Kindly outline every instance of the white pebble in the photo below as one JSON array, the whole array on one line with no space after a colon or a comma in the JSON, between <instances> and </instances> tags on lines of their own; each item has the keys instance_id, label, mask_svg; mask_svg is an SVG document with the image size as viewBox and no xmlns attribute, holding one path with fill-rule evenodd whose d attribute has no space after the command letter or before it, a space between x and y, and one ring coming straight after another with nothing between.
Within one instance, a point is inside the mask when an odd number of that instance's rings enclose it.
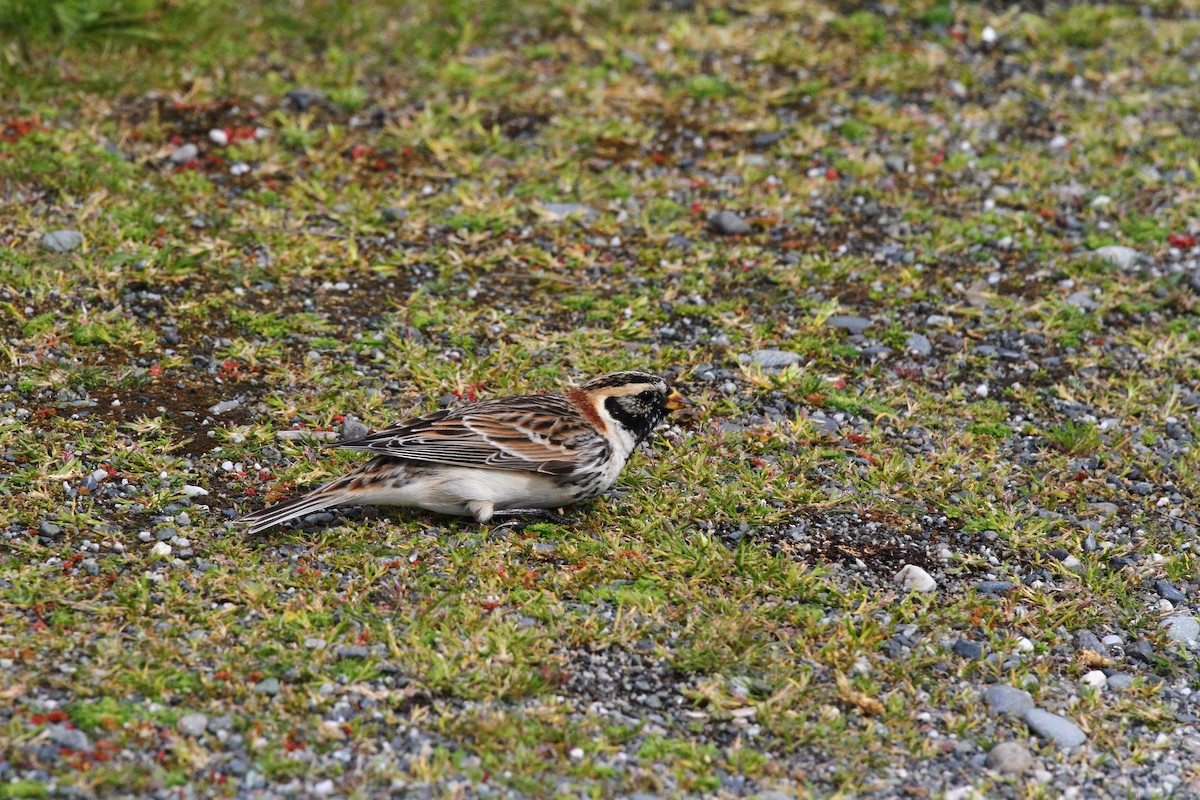
<instances>
[{"instance_id":1,"label":"white pebble","mask_svg":"<svg viewBox=\"0 0 1200 800\"><path fill-rule=\"evenodd\" d=\"M919 566L908 564L896 573L894 580L909 591L932 592L937 588L937 583L929 573Z\"/></svg>"},{"instance_id":2,"label":"white pebble","mask_svg":"<svg viewBox=\"0 0 1200 800\"><path fill-rule=\"evenodd\" d=\"M585 754L582 748L578 747L570 749L569 755L572 760L578 761L583 759Z\"/></svg>"},{"instance_id":3,"label":"white pebble","mask_svg":"<svg viewBox=\"0 0 1200 800\"><path fill-rule=\"evenodd\" d=\"M1107 684L1107 678L1104 672L1100 670L1092 670L1082 676L1080 680L1081 685L1096 689L1101 689Z\"/></svg>"},{"instance_id":4,"label":"white pebble","mask_svg":"<svg viewBox=\"0 0 1200 800\"><path fill-rule=\"evenodd\" d=\"M981 33L981 41L988 45L992 45L997 41L998 37L996 30L991 26L989 25L984 27Z\"/></svg>"},{"instance_id":5,"label":"white pebble","mask_svg":"<svg viewBox=\"0 0 1200 800\"><path fill-rule=\"evenodd\" d=\"M150 556L158 558L169 556L172 552L172 547L165 542L158 542L150 549Z\"/></svg>"},{"instance_id":6,"label":"white pebble","mask_svg":"<svg viewBox=\"0 0 1200 800\"><path fill-rule=\"evenodd\" d=\"M1025 637L1021 637L1017 639L1015 648L1016 652L1023 653L1033 652L1034 648L1034 643L1029 639Z\"/></svg>"},{"instance_id":7,"label":"white pebble","mask_svg":"<svg viewBox=\"0 0 1200 800\"><path fill-rule=\"evenodd\" d=\"M215 128L210 130L208 135L210 140L219 146L226 146L228 143L228 134L223 129Z\"/></svg>"},{"instance_id":8,"label":"white pebble","mask_svg":"<svg viewBox=\"0 0 1200 800\"><path fill-rule=\"evenodd\" d=\"M201 487L188 484L190 485L184 485L181 490L184 495L190 497L204 496L209 494L208 490Z\"/></svg>"}]
</instances>

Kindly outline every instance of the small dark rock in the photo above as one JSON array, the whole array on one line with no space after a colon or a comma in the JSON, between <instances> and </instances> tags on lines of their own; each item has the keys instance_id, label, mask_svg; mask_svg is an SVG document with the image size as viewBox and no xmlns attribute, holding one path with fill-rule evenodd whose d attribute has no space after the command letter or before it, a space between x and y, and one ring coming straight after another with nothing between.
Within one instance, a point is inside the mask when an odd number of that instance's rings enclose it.
<instances>
[{"instance_id":1,"label":"small dark rock","mask_svg":"<svg viewBox=\"0 0 1200 800\"><path fill-rule=\"evenodd\" d=\"M767 149L785 137L785 133L776 131L775 132L766 132L757 134L752 141L752 146L756 149Z\"/></svg>"},{"instance_id":2,"label":"small dark rock","mask_svg":"<svg viewBox=\"0 0 1200 800\"><path fill-rule=\"evenodd\" d=\"M288 91L284 97L284 106L295 111L305 111L317 104L324 104L327 100L326 95L319 90L306 87L300 87Z\"/></svg>"},{"instance_id":3,"label":"small dark rock","mask_svg":"<svg viewBox=\"0 0 1200 800\"><path fill-rule=\"evenodd\" d=\"M722 235L744 235L752 232L752 227L734 212L726 210L722 210L712 215L708 220L710 228L715 232Z\"/></svg>"},{"instance_id":4,"label":"small dark rock","mask_svg":"<svg viewBox=\"0 0 1200 800\"><path fill-rule=\"evenodd\" d=\"M978 660L982 658L983 654L983 645L978 642L960 638L953 644L953 650L957 656L970 660Z\"/></svg>"},{"instance_id":5,"label":"small dark rock","mask_svg":"<svg viewBox=\"0 0 1200 800\"><path fill-rule=\"evenodd\" d=\"M1026 691L1004 684L998 684L988 687L982 696L995 713L1020 716L1034 707L1032 696Z\"/></svg>"},{"instance_id":6,"label":"small dark rock","mask_svg":"<svg viewBox=\"0 0 1200 800\"><path fill-rule=\"evenodd\" d=\"M1165 580L1155 580L1155 589L1162 598L1174 603L1178 603L1185 602L1187 598L1183 593L1169 582Z\"/></svg>"}]
</instances>

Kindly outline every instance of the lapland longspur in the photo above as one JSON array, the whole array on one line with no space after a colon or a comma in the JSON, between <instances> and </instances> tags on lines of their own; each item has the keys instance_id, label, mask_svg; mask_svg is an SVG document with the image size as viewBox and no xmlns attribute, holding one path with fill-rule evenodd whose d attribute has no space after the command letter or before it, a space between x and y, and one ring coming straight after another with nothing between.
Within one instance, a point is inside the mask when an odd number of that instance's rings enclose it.
<instances>
[{"instance_id":1,"label":"lapland longspur","mask_svg":"<svg viewBox=\"0 0 1200 800\"><path fill-rule=\"evenodd\" d=\"M243 517L251 533L339 504L393 505L415 507L446 514L471 516L484 523L500 512L517 513L561 507L594 498L612 486L635 448L669 412L679 409L686 401L659 376L628 370L601 376L565 393L517 396L477 402L400 422L362 438L333 443L332 447L373 453L377 456L348 474L314 490Z\"/></svg>"}]
</instances>

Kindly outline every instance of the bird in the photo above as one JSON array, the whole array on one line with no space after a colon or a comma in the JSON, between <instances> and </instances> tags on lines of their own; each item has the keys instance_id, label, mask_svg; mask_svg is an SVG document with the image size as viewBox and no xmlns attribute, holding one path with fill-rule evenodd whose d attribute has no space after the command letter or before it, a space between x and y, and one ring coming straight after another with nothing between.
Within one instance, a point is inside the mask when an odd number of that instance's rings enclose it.
<instances>
[{"instance_id":1,"label":"bird","mask_svg":"<svg viewBox=\"0 0 1200 800\"><path fill-rule=\"evenodd\" d=\"M640 371L620 371L599 376L565 392L521 395L480 401L411 418L359 438L331 443L328 447L372 453L375 457L345 475L306 493L241 517L250 534L337 505L347 504L408 506L449 515L469 516L484 524L499 516L536 516L597 497L614 484L634 450L667 415L689 403L659 375Z\"/></svg>"}]
</instances>

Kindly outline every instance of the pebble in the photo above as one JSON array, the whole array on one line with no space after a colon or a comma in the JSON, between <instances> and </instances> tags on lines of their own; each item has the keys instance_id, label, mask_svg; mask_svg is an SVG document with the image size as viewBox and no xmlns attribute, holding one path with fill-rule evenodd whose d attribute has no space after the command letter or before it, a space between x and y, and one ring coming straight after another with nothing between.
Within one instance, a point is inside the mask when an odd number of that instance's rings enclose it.
<instances>
[{"instance_id":1,"label":"pebble","mask_svg":"<svg viewBox=\"0 0 1200 800\"><path fill-rule=\"evenodd\" d=\"M92 745L89 738L83 731L63 725L51 725L46 728L46 732L52 742L64 748L79 752L92 751Z\"/></svg>"},{"instance_id":2,"label":"pebble","mask_svg":"<svg viewBox=\"0 0 1200 800\"><path fill-rule=\"evenodd\" d=\"M751 233L753 229L749 224L734 212L726 210L722 210L712 215L708 220L710 228L715 232L722 235L742 235Z\"/></svg>"},{"instance_id":3,"label":"pebble","mask_svg":"<svg viewBox=\"0 0 1200 800\"><path fill-rule=\"evenodd\" d=\"M972 660L979 660L983 655L983 645L981 643L961 638L954 643L953 648L954 653L965 659Z\"/></svg>"},{"instance_id":4,"label":"pebble","mask_svg":"<svg viewBox=\"0 0 1200 800\"><path fill-rule=\"evenodd\" d=\"M77 249L83 245L84 240L83 236L79 231L70 229L62 229L49 232L43 235L40 240L40 246L44 249L54 252L61 253L69 252Z\"/></svg>"},{"instance_id":5,"label":"pebble","mask_svg":"<svg viewBox=\"0 0 1200 800\"><path fill-rule=\"evenodd\" d=\"M322 91L307 87L297 87L287 92L284 97L284 106L296 111L306 111L313 105L326 102L326 96Z\"/></svg>"},{"instance_id":6,"label":"pebble","mask_svg":"<svg viewBox=\"0 0 1200 800\"><path fill-rule=\"evenodd\" d=\"M219 146L226 146L228 143L228 135L224 129L219 128L215 128L209 130L208 135L210 141Z\"/></svg>"},{"instance_id":7,"label":"pebble","mask_svg":"<svg viewBox=\"0 0 1200 800\"><path fill-rule=\"evenodd\" d=\"M237 408L241 405L241 401L237 399L232 399L230 400L222 401L208 408L209 412L215 415L220 415Z\"/></svg>"},{"instance_id":8,"label":"pebble","mask_svg":"<svg viewBox=\"0 0 1200 800\"><path fill-rule=\"evenodd\" d=\"M1101 305L1093 296L1090 291L1083 290L1079 290L1067 296L1066 302L1085 312L1093 312L1099 309Z\"/></svg>"},{"instance_id":9,"label":"pebble","mask_svg":"<svg viewBox=\"0 0 1200 800\"><path fill-rule=\"evenodd\" d=\"M905 347L908 352L920 357L926 357L932 354L933 349L930 340L922 334L914 333L907 338Z\"/></svg>"},{"instance_id":10,"label":"pebble","mask_svg":"<svg viewBox=\"0 0 1200 800\"><path fill-rule=\"evenodd\" d=\"M347 416L342 424L341 437L344 440L351 440L363 438L368 435L369 431L368 427L353 416Z\"/></svg>"},{"instance_id":11,"label":"pebble","mask_svg":"<svg viewBox=\"0 0 1200 800\"><path fill-rule=\"evenodd\" d=\"M982 43L989 46L994 45L998 39L997 31L991 26L987 25L981 30L980 38Z\"/></svg>"},{"instance_id":12,"label":"pebble","mask_svg":"<svg viewBox=\"0 0 1200 800\"><path fill-rule=\"evenodd\" d=\"M1155 581L1155 586L1156 590L1161 597L1173 603L1181 603L1186 601L1186 596L1168 581L1159 579Z\"/></svg>"},{"instance_id":13,"label":"pebble","mask_svg":"<svg viewBox=\"0 0 1200 800\"><path fill-rule=\"evenodd\" d=\"M1099 670L1091 670L1083 675L1079 682L1083 685L1095 689L1102 689L1107 683L1107 677L1103 671Z\"/></svg>"},{"instance_id":14,"label":"pebble","mask_svg":"<svg viewBox=\"0 0 1200 800\"><path fill-rule=\"evenodd\" d=\"M324 779L313 785L312 789L312 793L319 797L326 797L333 794L336 789L334 782L330 779Z\"/></svg>"},{"instance_id":15,"label":"pebble","mask_svg":"<svg viewBox=\"0 0 1200 800\"><path fill-rule=\"evenodd\" d=\"M1062 749L1071 749L1083 744L1087 739L1086 734L1072 722L1064 717L1041 709L1033 708L1026 712L1022 717L1028 726L1040 737L1052 741Z\"/></svg>"},{"instance_id":16,"label":"pebble","mask_svg":"<svg viewBox=\"0 0 1200 800\"><path fill-rule=\"evenodd\" d=\"M576 203L541 202L539 207L547 216L557 220L565 220L575 216L582 217L584 221L591 221L599 215L598 211L592 207L584 204Z\"/></svg>"},{"instance_id":17,"label":"pebble","mask_svg":"<svg viewBox=\"0 0 1200 800\"><path fill-rule=\"evenodd\" d=\"M1015 588L1015 584L1009 581L993 580L981 581L977 583L975 587L978 592L985 594L1006 594L1010 592Z\"/></svg>"},{"instance_id":18,"label":"pebble","mask_svg":"<svg viewBox=\"0 0 1200 800\"><path fill-rule=\"evenodd\" d=\"M987 756L986 765L1000 773L1010 775L1021 775L1029 771L1034 766L1034 761L1030 751L1018 742L1006 741L994 746Z\"/></svg>"},{"instance_id":19,"label":"pebble","mask_svg":"<svg viewBox=\"0 0 1200 800\"><path fill-rule=\"evenodd\" d=\"M932 592L937 588L937 581L925 570L917 565L908 564L901 568L894 576L894 580L903 586L907 591Z\"/></svg>"},{"instance_id":20,"label":"pebble","mask_svg":"<svg viewBox=\"0 0 1200 800\"><path fill-rule=\"evenodd\" d=\"M313 650L321 650L325 648L327 643L325 639L318 637L309 637L304 640L304 647Z\"/></svg>"},{"instance_id":21,"label":"pebble","mask_svg":"<svg viewBox=\"0 0 1200 800\"><path fill-rule=\"evenodd\" d=\"M1165 630L1167 638L1172 642L1189 646L1200 643L1200 622L1195 617L1188 615L1179 615L1170 617L1163 621L1162 626Z\"/></svg>"},{"instance_id":22,"label":"pebble","mask_svg":"<svg viewBox=\"0 0 1200 800\"><path fill-rule=\"evenodd\" d=\"M860 316L840 315L834 315L827 320L826 324L831 327L847 330L852 335L860 335L873 326L873 322Z\"/></svg>"},{"instance_id":23,"label":"pebble","mask_svg":"<svg viewBox=\"0 0 1200 800\"><path fill-rule=\"evenodd\" d=\"M194 143L187 143L175 149L169 156L169 160L173 163L179 165L185 164L196 159L199 154L199 149Z\"/></svg>"},{"instance_id":24,"label":"pebble","mask_svg":"<svg viewBox=\"0 0 1200 800\"><path fill-rule=\"evenodd\" d=\"M1004 714L1020 716L1034 708L1033 698L1028 692L1006 684L995 684L987 688L983 694L984 699L991 709L998 714Z\"/></svg>"},{"instance_id":25,"label":"pebble","mask_svg":"<svg viewBox=\"0 0 1200 800\"><path fill-rule=\"evenodd\" d=\"M773 132L764 132L755 135L752 140L752 146L757 149L764 149L768 148L785 137L785 132L775 131Z\"/></svg>"},{"instance_id":26,"label":"pebble","mask_svg":"<svg viewBox=\"0 0 1200 800\"><path fill-rule=\"evenodd\" d=\"M45 520L39 523L39 531L41 535L48 537L58 537L62 535L62 528L56 524Z\"/></svg>"},{"instance_id":27,"label":"pebble","mask_svg":"<svg viewBox=\"0 0 1200 800\"><path fill-rule=\"evenodd\" d=\"M208 490L198 486L188 484L183 486L181 490L184 495L188 497L193 497L204 496L209 494Z\"/></svg>"},{"instance_id":28,"label":"pebble","mask_svg":"<svg viewBox=\"0 0 1200 800\"><path fill-rule=\"evenodd\" d=\"M256 684L254 688L255 693L271 696L278 695L280 688L280 683L277 678L271 677L263 680Z\"/></svg>"},{"instance_id":29,"label":"pebble","mask_svg":"<svg viewBox=\"0 0 1200 800\"><path fill-rule=\"evenodd\" d=\"M165 542L159 541L161 542L156 542L150 550L151 557L158 558L164 558L171 555L173 547Z\"/></svg>"},{"instance_id":30,"label":"pebble","mask_svg":"<svg viewBox=\"0 0 1200 800\"><path fill-rule=\"evenodd\" d=\"M180 718L177 723L176 727L179 732L187 736L198 737L202 735L206 730L208 726L208 719L206 715L201 713L191 713Z\"/></svg>"},{"instance_id":31,"label":"pebble","mask_svg":"<svg viewBox=\"0 0 1200 800\"><path fill-rule=\"evenodd\" d=\"M1130 673L1118 672L1107 676L1106 681L1107 687L1114 691L1123 691L1128 689L1132 686L1134 678Z\"/></svg>"},{"instance_id":32,"label":"pebble","mask_svg":"<svg viewBox=\"0 0 1200 800\"><path fill-rule=\"evenodd\" d=\"M768 369L782 368L803 362L803 357L798 354L778 349L761 349L748 354L740 354L737 359L744 364L753 363Z\"/></svg>"},{"instance_id":33,"label":"pebble","mask_svg":"<svg viewBox=\"0 0 1200 800\"><path fill-rule=\"evenodd\" d=\"M1089 254L1092 258L1108 262L1123 270L1130 270L1137 266L1141 259L1141 253L1131 247L1116 245L1110 245L1096 249Z\"/></svg>"}]
</instances>

